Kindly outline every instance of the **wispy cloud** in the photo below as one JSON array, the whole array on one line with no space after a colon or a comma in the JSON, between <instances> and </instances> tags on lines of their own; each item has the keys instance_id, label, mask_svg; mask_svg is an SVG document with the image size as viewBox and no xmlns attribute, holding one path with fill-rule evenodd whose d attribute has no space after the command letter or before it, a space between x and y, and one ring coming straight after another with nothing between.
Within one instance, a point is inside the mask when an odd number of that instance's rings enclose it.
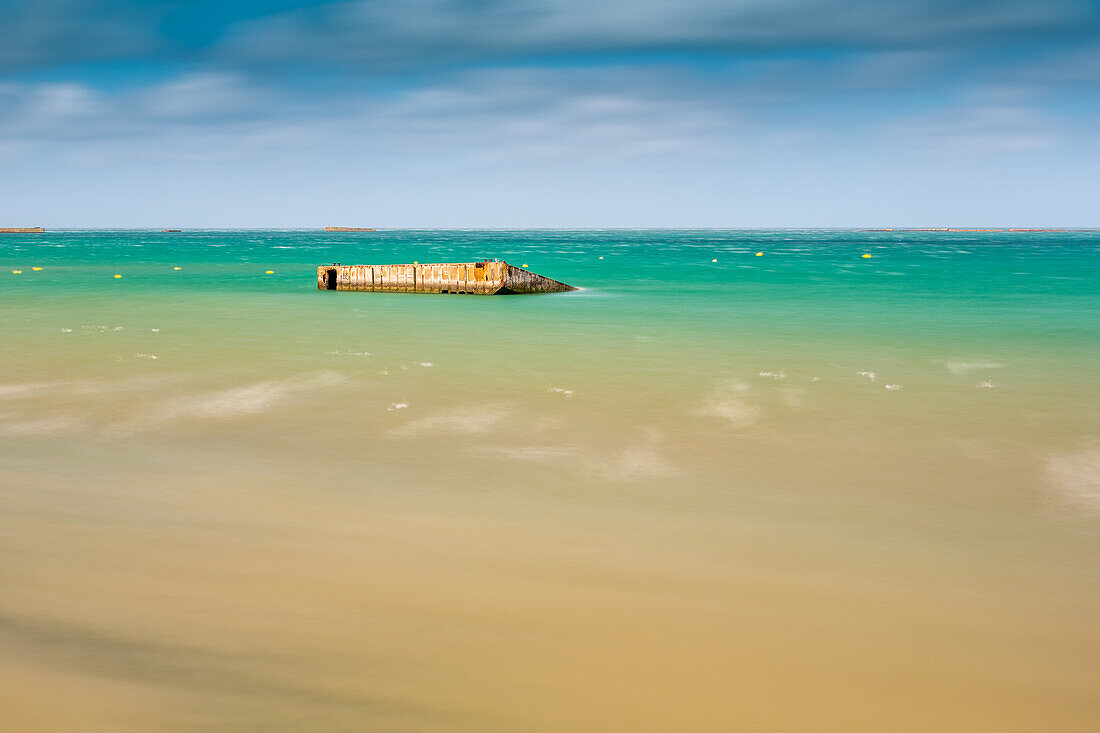
<instances>
[{"instance_id":1,"label":"wispy cloud","mask_svg":"<svg viewBox=\"0 0 1100 733\"><path fill-rule=\"evenodd\" d=\"M157 2L111 2L107 0L8 0L0 5L0 28L4 29L0 52L0 74L93 61L106 61L148 57L163 50L165 45L157 27L159 23L171 9L173 3Z\"/></svg>"},{"instance_id":2,"label":"wispy cloud","mask_svg":"<svg viewBox=\"0 0 1100 733\"><path fill-rule=\"evenodd\" d=\"M1039 151L1057 144L1060 137L1056 122L1034 105L1014 104L983 104L979 103L945 110L933 115L919 116L905 120L893 132L898 138L908 141L911 149L915 142L925 153L934 152L942 154L968 156Z\"/></svg>"},{"instance_id":3,"label":"wispy cloud","mask_svg":"<svg viewBox=\"0 0 1100 733\"><path fill-rule=\"evenodd\" d=\"M81 83L7 84L0 88L0 136L9 141L21 141L29 155L46 147L56 155L70 142L83 159L94 153L94 141L103 141L102 156L115 159L129 147L142 147L141 140L157 140L141 154L145 160L173 160L191 149L198 160L223 153L230 159L250 154L339 148L347 151L378 150L425 153L461 148L466 156L546 158L587 150L602 155L644 155L684 152L708 141L715 145L734 120L709 102L675 87L671 78L648 85L630 79L623 70L606 70L594 75L575 70L521 69L471 73L377 98L339 93L317 96L280 89L231 74L189 74L110 96Z\"/></svg>"},{"instance_id":4,"label":"wispy cloud","mask_svg":"<svg viewBox=\"0 0 1100 733\"><path fill-rule=\"evenodd\" d=\"M291 59L320 64L342 64L368 74L471 63L492 63L558 56L663 53L758 53L777 50L925 48L1003 42L1061 34L1080 35L1098 22L1095 6L1081 0L975 2L850 0L591 0L408 0L399 3L359 0L311 6L229 27L220 50L240 61L279 64Z\"/></svg>"},{"instance_id":5,"label":"wispy cloud","mask_svg":"<svg viewBox=\"0 0 1100 733\"><path fill-rule=\"evenodd\" d=\"M235 64L344 66L360 73L376 75L470 64L502 64L538 59L579 57L589 64L602 56L670 53L758 54L786 50L904 50L1008 44L1017 47L1036 43L1096 40L1100 11L1090 0L998 0L599 0L348 0L328 2L314 0L222 1L215 8L180 0L9 0L0 7L0 26L11 29L0 48L0 73L89 62L120 60L194 63L225 66Z\"/></svg>"}]
</instances>

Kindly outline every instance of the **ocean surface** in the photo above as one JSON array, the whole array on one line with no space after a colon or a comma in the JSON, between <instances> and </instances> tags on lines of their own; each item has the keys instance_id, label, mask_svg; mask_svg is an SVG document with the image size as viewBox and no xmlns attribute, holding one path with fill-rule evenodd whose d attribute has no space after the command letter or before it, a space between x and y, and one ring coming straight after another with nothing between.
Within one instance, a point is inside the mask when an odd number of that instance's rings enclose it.
<instances>
[{"instance_id":1,"label":"ocean surface","mask_svg":"<svg viewBox=\"0 0 1100 733\"><path fill-rule=\"evenodd\" d=\"M137 731L1096 731L1100 708L1100 233L789 231L389 231L337 234L308 231L62 231L0 238L0 730ZM495 257L583 288L571 294L499 297L318 292L317 265L463 261Z\"/></svg>"}]
</instances>

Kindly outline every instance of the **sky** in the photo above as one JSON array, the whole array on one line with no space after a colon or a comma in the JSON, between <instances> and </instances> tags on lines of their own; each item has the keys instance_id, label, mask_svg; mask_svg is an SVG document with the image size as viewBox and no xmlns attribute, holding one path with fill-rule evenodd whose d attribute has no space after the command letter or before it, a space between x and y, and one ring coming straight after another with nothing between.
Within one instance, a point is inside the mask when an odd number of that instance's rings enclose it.
<instances>
[{"instance_id":1,"label":"sky","mask_svg":"<svg viewBox=\"0 0 1100 733\"><path fill-rule=\"evenodd\" d=\"M0 0L0 226L115 227L658 227L1100 226L1100 0L124 0Z\"/></svg>"}]
</instances>

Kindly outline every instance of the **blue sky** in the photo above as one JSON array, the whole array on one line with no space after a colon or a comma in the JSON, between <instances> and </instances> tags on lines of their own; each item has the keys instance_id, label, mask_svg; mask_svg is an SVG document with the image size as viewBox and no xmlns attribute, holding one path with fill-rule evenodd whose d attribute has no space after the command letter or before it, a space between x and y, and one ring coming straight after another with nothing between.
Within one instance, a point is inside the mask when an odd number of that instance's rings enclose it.
<instances>
[{"instance_id":1,"label":"blue sky","mask_svg":"<svg viewBox=\"0 0 1100 733\"><path fill-rule=\"evenodd\" d=\"M674 227L1004 225L1100 226L1100 2L1093 0L438 0L307 2L292 0L0 0L0 225L160 227L308 227L329 224L389 227Z\"/></svg>"}]
</instances>

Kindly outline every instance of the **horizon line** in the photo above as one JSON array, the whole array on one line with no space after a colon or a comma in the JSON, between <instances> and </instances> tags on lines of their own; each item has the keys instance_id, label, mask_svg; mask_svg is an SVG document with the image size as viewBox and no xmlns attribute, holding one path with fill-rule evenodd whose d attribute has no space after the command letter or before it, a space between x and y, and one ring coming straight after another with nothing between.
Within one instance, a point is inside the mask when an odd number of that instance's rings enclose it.
<instances>
[{"instance_id":1,"label":"horizon line","mask_svg":"<svg viewBox=\"0 0 1100 733\"><path fill-rule=\"evenodd\" d=\"M38 225L27 227L0 227L0 233L36 233L94 231L141 231L157 233L183 233L197 231L281 231L314 232L328 234L360 234L365 235L397 231L858 231L872 233L938 232L943 233L1020 233L1100 231L1100 226L960 226L938 227L802 226L528 226L457 227L439 226L376 227L369 231L326 231L324 226L289 227L273 226L202 226L163 228L157 227L121 226L81 227L65 226L50 228ZM24 231L41 228L42 232Z\"/></svg>"}]
</instances>

